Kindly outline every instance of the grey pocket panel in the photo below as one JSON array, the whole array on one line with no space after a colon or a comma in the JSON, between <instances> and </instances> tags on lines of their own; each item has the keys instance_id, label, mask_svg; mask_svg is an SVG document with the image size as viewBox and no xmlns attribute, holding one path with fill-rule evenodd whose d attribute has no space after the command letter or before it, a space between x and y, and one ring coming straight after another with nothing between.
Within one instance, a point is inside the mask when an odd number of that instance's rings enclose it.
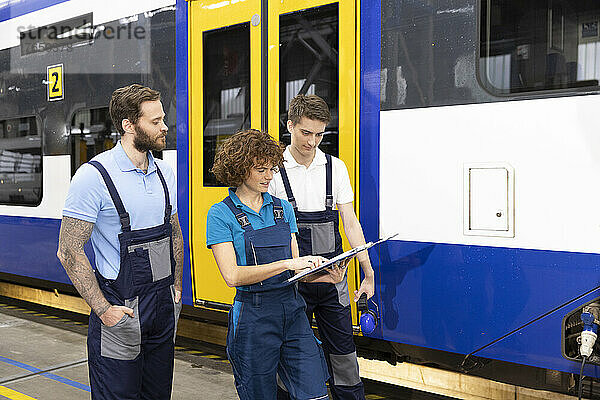
<instances>
[{"instance_id":1,"label":"grey pocket panel","mask_svg":"<svg viewBox=\"0 0 600 400\"><path fill-rule=\"evenodd\" d=\"M310 229L313 255L325 254L335 252L335 235L334 228L335 230L334 221L329 222L321 223L304 223L298 224L298 228L305 228Z\"/></svg>"},{"instance_id":2,"label":"grey pocket panel","mask_svg":"<svg viewBox=\"0 0 600 400\"><path fill-rule=\"evenodd\" d=\"M350 306L350 302L348 286L347 281L347 272L342 281L335 284L336 289L338 293L338 302L344 307Z\"/></svg>"},{"instance_id":3,"label":"grey pocket panel","mask_svg":"<svg viewBox=\"0 0 600 400\"><path fill-rule=\"evenodd\" d=\"M329 356L333 378L333 383L337 386L355 386L361 382L360 378L356 352L353 353L342 355L329 354Z\"/></svg>"},{"instance_id":4,"label":"grey pocket panel","mask_svg":"<svg viewBox=\"0 0 600 400\"><path fill-rule=\"evenodd\" d=\"M176 336L179 317L182 309L182 299L181 297L179 303L175 303L175 290L174 285L171 285L171 290L172 300L174 304L174 329L173 340L175 343Z\"/></svg>"},{"instance_id":5,"label":"grey pocket panel","mask_svg":"<svg viewBox=\"0 0 600 400\"><path fill-rule=\"evenodd\" d=\"M125 301L125 306L134 309L134 316L132 319L129 315L125 315L116 325L109 327L103 324L101 326L101 355L105 357L122 360L133 360L139 355L141 343L141 332L139 315L138 298Z\"/></svg>"},{"instance_id":6,"label":"grey pocket panel","mask_svg":"<svg viewBox=\"0 0 600 400\"><path fill-rule=\"evenodd\" d=\"M142 248L148 251L151 269L152 270L153 282L163 279L171 275L171 265L170 260L171 250L171 237L165 237L165 238L150 242L137 245L128 246L128 252L133 252L137 248Z\"/></svg>"}]
</instances>

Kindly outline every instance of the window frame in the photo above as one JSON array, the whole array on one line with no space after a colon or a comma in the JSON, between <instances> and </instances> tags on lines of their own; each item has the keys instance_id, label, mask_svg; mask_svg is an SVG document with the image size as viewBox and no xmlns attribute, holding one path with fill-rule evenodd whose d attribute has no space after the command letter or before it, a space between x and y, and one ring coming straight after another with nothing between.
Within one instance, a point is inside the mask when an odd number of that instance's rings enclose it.
<instances>
[{"instance_id":1,"label":"window frame","mask_svg":"<svg viewBox=\"0 0 600 400\"><path fill-rule=\"evenodd\" d=\"M104 105L99 105L80 107L74 109L69 116L67 120L68 133L69 137L68 153L70 157L71 171L71 177L73 177L79 167L85 163L81 163L79 166L75 167L74 162L74 156L72 146L72 130L73 126L71 124L75 116L82 111L89 111L104 108L109 109L108 103ZM121 134L119 134L119 141L121 138Z\"/></svg>"},{"instance_id":2,"label":"window frame","mask_svg":"<svg viewBox=\"0 0 600 400\"><path fill-rule=\"evenodd\" d=\"M41 176L39 189L40 191L39 200L35 203L14 203L0 201L0 206L32 207L31 208L39 207L43 201L44 195L44 148L46 135L44 131L42 131L42 120L39 114L34 113L32 114L22 114L4 117L0 117L0 122L10 120L25 118L34 118L36 122L36 130L37 134L35 136L40 138L40 176Z\"/></svg>"},{"instance_id":3,"label":"window frame","mask_svg":"<svg viewBox=\"0 0 600 400\"><path fill-rule=\"evenodd\" d=\"M600 83L596 86L587 86L564 88L550 89L546 88L538 90L527 90L516 92L503 93L502 91L490 84L488 80L484 78L486 69L482 69L480 61L482 57L481 49L484 44L481 39L484 26L482 19L482 2L488 0L476 0L476 30L477 38L475 58L475 78L481 88L494 97L506 99L518 99L523 100L528 99L554 97L563 97L575 95L600 94Z\"/></svg>"}]
</instances>

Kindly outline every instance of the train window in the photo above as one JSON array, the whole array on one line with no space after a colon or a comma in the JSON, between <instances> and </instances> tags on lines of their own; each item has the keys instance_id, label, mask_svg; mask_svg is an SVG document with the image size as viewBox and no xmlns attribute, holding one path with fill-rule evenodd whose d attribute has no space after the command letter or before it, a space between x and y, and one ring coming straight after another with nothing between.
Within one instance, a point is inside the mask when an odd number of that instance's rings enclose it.
<instances>
[{"instance_id":1,"label":"train window","mask_svg":"<svg viewBox=\"0 0 600 400\"><path fill-rule=\"evenodd\" d=\"M221 186L216 180L215 175L209 172L213 164L217 147L226 139L238 131L250 128L250 27L249 22L224 28L205 32L203 36L203 77L204 96L203 113L203 178L204 186Z\"/></svg>"},{"instance_id":2,"label":"train window","mask_svg":"<svg viewBox=\"0 0 600 400\"><path fill-rule=\"evenodd\" d=\"M514 0L485 0L481 2L480 26L481 44L479 65L480 78L484 85L495 94L507 94L545 90L584 87L598 87L600 77L600 2L593 1L543 0L518 1Z\"/></svg>"},{"instance_id":3,"label":"train window","mask_svg":"<svg viewBox=\"0 0 600 400\"><path fill-rule=\"evenodd\" d=\"M0 121L0 204L36 206L40 204L42 197L42 142L35 117L22 117Z\"/></svg>"},{"instance_id":4,"label":"train window","mask_svg":"<svg viewBox=\"0 0 600 400\"><path fill-rule=\"evenodd\" d=\"M337 156L339 152L338 139L338 119L339 101L338 74L339 22L338 3L332 4L291 13L280 16L280 51L279 138L286 144L290 144L290 135L287 129L287 113L290 100L298 94L315 94L323 98L330 107L332 119L327 128L320 147L324 152Z\"/></svg>"},{"instance_id":5,"label":"train window","mask_svg":"<svg viewBox=\"0 0 600 400\"><path fill-rule=\"evenodd\" d=\"M72 155L71 160L72 167L70 172L74 174L80 165L89 161L96 155L104 151L112 148L117 142L120 136L113 125L109 113L108 107L95 108L80 110L74 114L71 121L70 134Z\"/></svg>"},{"instance_id":6,"label":"train window","mask_svg":"<svg viewBox=\"0 0 600 400\"><path fill-rule=\"evenodd\" d=\"M72 176L82 164L87 162L100 153L114 147L120 138L119 132L115 129L110 116L108 107L95 108L80 110L73 115L71 122L70 132L72 157L71 158L71 172ZM158 152L153 151L153 155L158 158L162 159L162 151Z\"/></svg>"}]
</instances>

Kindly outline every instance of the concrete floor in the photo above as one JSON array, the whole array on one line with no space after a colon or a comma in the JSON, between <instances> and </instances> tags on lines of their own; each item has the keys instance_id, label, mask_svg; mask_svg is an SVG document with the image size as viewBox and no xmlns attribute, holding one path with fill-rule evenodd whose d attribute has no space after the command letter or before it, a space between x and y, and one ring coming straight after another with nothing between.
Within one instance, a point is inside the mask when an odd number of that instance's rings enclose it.
<instances>
[{"instance_id":1,"label":"concrete floor","mask_svg":"<svg viewBox=\"0 0 600 400\"><path fill-rule=\"evenodd\" d=\"M0 400L59 400L90 399L86 351L87 317L75 314L0 297ZM231 400L238 399L230 366L221 347L194 342L184 338L177 338L174 379L172 400L196 399L219 400ZM364 380L366 399L407 400L454 400L447 397L367 380Z\"/></svg>"},{"instance_id":2,"label":"concrete floor","mask_svg":"<svg viewBox=\"0 0 600 400\"><path fill-rule=\"evenodd\" d=\"M23 311L10 306L0 304L0 399L23 400L66 400L90 398L86 356L86 325L31 311ZM180 351L176 353L173 392L173 400L200 399L217 399L222 400L237 399L232 376L229 365L225 361L212 359Z\"/></svg>"}]
</instances>

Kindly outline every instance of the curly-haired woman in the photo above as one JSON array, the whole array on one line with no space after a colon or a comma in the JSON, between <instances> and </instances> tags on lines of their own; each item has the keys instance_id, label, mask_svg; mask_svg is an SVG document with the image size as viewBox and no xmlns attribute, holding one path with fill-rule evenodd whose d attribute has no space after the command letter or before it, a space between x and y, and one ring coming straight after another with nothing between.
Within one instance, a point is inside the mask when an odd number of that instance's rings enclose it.
<instances>
[{"instance_id":1,"label":"curly-haired woman","mask_svg":"<svg viewBox=\"0 0 600 400\"><path fill-rule=\"evenodd\" d=\"M319 265L325 259L314 256L298 257L298 248L295 235L298 231L292 206L287 201L271 196L267 191L274 172L283 160L282 147L267 134L256 130L248 130L234 135L225 141L217 152L212 170L218 180L231 187L228 196L209 210L207 224L207 246L211 248L219 269L227 285L237 289L234 304L229 314L229 327L227 337L227 352L233 369L237 391L240 399L272 400L277 398L277 373L293 399L328 399L325 383L329 376L322 351L317 343L305 314L305 303L295 286L286 283L294 272Z\"/></svg>"}]
</instances>

